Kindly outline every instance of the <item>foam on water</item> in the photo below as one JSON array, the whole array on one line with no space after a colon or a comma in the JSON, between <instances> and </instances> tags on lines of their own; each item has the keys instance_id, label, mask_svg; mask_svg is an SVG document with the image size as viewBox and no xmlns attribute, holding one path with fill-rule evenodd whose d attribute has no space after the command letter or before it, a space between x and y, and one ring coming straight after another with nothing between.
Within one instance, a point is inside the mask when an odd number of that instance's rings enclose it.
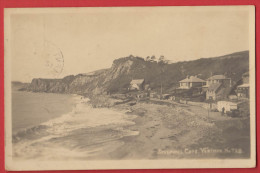
<instances>
[{"instance_id":1,"label":"foam on water","mask_svg":"<svg viewBox=\"0 0 260 173\"><path fill-rule=\"evenodd\" d=\"M93 138L93 143L90 139L88 142L89 145L94 144L102 143L104 148L104 143L119 139L125 136L139 135L139 131L132 131L126 128L127 126L134 125L133 119L137 117L133 115L128 115L123 112L119 112L108 108L93 108L88 104L88 100L78 96L74 97L76 104L72 111L57 118L48 121L36 127L35 127L21 131L14 135L13 139L14 143L14 156L17 158L23 158L27 159L31 158L42 159L49 159L53 158L57 159L62 158L79 158L86 157L95 151L101 150L100 148L96 147L89 149L85 148L83 152L74 147L69 148L67 144L65 148L60 145L65 142L64 139L68 136L77 136L77 132L81 129L93 129L103 127L103 134L99 136L86 136L86 140ZM79 146L85 144L82 141L78 144L73 144L77 141L71 137L66 139L66 143L73 143L71 146ZM117 131L115 134L109 134L111 130ZM109 139L106 138L110 135ZM82 135L87 135L86 133Z\"/></svg>"}]
</instances>

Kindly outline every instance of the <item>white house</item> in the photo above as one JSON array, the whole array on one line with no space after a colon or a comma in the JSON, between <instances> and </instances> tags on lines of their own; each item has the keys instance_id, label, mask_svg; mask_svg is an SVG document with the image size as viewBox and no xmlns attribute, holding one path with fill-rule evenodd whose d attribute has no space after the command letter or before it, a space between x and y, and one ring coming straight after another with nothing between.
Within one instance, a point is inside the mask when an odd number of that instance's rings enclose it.
<instances>
[{"instance_id":1,"label":"white house","mask_svg":"<svg viewBox=\"0 0 260 173\"><path fill-rule=\"evenodd\" d=\"M131 81L130 84L129 90L143 90L144 88L144 84L145 80L143 79L135 79Z\"/></svg>"},{"instance_id":2,"label":"white house","mask_svg":"<svg viewBox=\"0 0 260 173\"><path fill-rule=\"evenodd\" d=\"M237 104L232 102L226 101L218 101L217 104L217 108L219 112L225 111L223 112L226 113L228 111L236 110L237 108Z\"/></svg>"},{"instance_id":3,"label":"white house","mask_svg":"<svg viewBox=\"0 0 260 173\"><path fill-rule=\"evenodd\" d=\"M184 79L180 81L179 80L180 87L179 85L179 89L189 89L193 87L201 87L206 84L206 81L202 80L203 79L198 78L195 76L186 76L188 77Z\"/></svg>"}]
</instances>

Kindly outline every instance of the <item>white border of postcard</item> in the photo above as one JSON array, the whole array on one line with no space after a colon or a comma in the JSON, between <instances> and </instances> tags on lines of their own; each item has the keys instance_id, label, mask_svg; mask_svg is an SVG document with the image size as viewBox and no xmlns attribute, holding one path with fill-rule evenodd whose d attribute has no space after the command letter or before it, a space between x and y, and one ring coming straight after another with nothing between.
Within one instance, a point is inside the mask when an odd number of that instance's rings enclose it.
<instances>
[{"instance_id":1,"label":"white border of postcard","mask_svg":"<svg viewBox=\"0 0 260 173\"><path fill-rule=\"evenodd\" d=\"M86 169L90 170L95 169L154 169L183 168L251 168L256 166L256 153L255 110L255 42L255 6L195 6L191 7L187 6L180 7L102 7L58 8L4 8L4 32L5 36L4 40L5 48L4 56L5 68L4 75L5 79L5 165L7 170L82 170ZM134 8L149 8L152 10L155 8L159 8L163 10L165 8L188 10L191 8L195 8L198 10L209 10L218 8L222 8L224 10L247 10L249 13L249 44L250 69L249 67L250 75L250 116L251 152L251 159L190 159L154 160L102 160L92 161L88 160L84 161L33 161L35 160L18 161L12 160L12 141L11 106L11 75L10 56L11 52L9 51L10 47L9 37L10 17L12 14L31 13L83 13L87 10L95 10L97 8L111 12L113 10L122 11Z\"/></svg>"}]
</instances>

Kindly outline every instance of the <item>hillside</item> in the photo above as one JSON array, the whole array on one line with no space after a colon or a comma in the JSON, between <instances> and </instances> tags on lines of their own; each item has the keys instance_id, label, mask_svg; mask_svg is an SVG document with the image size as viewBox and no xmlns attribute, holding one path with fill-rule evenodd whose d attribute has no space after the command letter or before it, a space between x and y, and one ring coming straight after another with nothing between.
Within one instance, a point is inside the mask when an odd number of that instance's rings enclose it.
<instances>
[{"instance_id":1,"label":"hillside","mask_svg":"<svg viewBox=\"0 0 260 173\"><path fill-rule=\"evenodd\" d=\"M178 86L178 81L184 78L188 75L197 75L202 79L206 79L213 74L223 74L232 79L234 85L240 80L243 74L249 70L249 51L244 51L242 52L238 52L231 54L218 57L208 58L203 58L192 61L186 61L169 64L161 65L153 61L146 61L142 58L133 56L125 57L114 60L112 67L108 69L100 70L91 73L81 74L75 76L71 75L61 79L33 79L30 85L24 89L36 92L72 93L81 94L90 94L113 93L126 90L131 80L144 78L145 80L150 86L152 90L158 90L162 81L164 91L171 90Z\"/></svg>"}]
</instances>

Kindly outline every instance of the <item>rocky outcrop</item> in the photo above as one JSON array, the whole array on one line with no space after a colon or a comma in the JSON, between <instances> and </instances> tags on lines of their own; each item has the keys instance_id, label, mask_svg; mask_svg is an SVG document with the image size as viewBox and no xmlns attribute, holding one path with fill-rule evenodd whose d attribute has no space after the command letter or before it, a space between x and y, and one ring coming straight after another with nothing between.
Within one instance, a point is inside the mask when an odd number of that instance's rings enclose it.
<instances>
[{"instance_id":1,"label":"rocky outcrop","mask_svg":"<svg viewBox=\"0 0 260 173\"><path fill-rule=\"evenodd\" d=\"M28 90L36 92L48 92L61 93L65 93L67 91L68 87L68 85L61 80L63 79L42 79L38 78L40 79L33 79L31 83L28 87Z\"/></svg>"}]
</instances>

